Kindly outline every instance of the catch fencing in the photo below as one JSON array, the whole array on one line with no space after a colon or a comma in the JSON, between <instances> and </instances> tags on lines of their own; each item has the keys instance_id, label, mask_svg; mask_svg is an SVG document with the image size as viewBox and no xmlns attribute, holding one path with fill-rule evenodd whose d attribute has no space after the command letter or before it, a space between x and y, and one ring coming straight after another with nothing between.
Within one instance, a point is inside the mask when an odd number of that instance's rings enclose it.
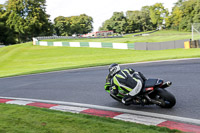
<instances>
[{"instance_id":1,"label":"catch fencing","mask_svg":"<svg viewBox=\"0 0 200 133\"><path fill-rule=\"evenodd\" d=\"M41 37L34 37L35 39L40 40L56 39L75 39L88 38L120 38L123 36L112 36L98 37L88 37L74 36L75 37L71 36L43 36Z\"/></svg>"}]
</instances>

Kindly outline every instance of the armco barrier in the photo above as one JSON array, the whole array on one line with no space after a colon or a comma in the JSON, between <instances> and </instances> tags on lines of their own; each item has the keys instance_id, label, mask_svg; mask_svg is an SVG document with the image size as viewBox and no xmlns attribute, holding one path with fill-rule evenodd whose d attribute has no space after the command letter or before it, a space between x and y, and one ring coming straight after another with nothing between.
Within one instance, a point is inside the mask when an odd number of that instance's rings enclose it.
<instances>
[{"instance_id":1,"label":"armco barrier","mask_svg":"<svg viewBox=\"0 0 200 133\"><path fill-rule=\"evenodd\" d=\"M115 43L97 42L53 42L39 41L35 38L33 38L33 45L50 46L60 46L77 47L85 47L102 48L107 48L122 49L126 49L143 50L157 50L172 49L181 48L185 48L184 42L188 41L190 39L184 40L180 40L164 42L148 42L130 43Z\"/></svg>"},{"instance_id":2,"label":"armco barrier","mask_svg":"<svg viewBox=\"0 0 200 133\"><path fill-rule=\"evenodd\" d=\"M107 48L122 49L134 49L134 43L107 43L103 42L105 43L99 42L49 42L37 41L33 43L34 45L47 46L61 46L76 47L86 47L101 48Z\"/></svg>"}]
</instances>

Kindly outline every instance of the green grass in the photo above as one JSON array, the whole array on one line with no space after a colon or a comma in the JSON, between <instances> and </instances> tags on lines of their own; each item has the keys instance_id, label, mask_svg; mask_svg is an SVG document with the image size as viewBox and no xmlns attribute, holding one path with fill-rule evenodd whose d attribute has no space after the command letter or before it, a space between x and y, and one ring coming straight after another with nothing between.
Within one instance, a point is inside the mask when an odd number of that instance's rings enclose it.
<instances>
[{"instance_id":1,"label":"green grass","mask_svg":"<svg viewBox=\"0 0 200 133\"><path fill-rule=\"evenodd\" d=\"M41 46L33 46L32 43L26 43L0 48L0 77L35 73L52 71L86 67L106 65L110 64L114 62L121 64L122 63L130 63L147 61L160 60L170 59L187 58L200 57L200 49L174 49L170 50L150 51L124 50L105 48L88 48L82 47L78 48L70 47L63 47Z\"/></svg>"},{"instance_id":2,"label":"green grass","mask_svg":"<svg viewBox=\"0 0 200 133\"><path fill-rule=\"evenodd\" d=\"M116 120L109 118L93 116L81 114L76 114L51 110L42 108L38 108L29 106L24 106L24 107L16 105L0 104L0 132L3 133L134 133L172 133L179 132L176 130L172 130L162 127L164 128L153 126L147 126L128 122L124 122L119 120Z\"/></svg>"},{"instance_id":3,"label":"green grass","mask_svg":"<svg viewBox=\"0 0 200 133\"><path fill-rule=\"evenodd\" d=\"M163 31L159 31L152 33L148 36L141 36L133 37L134 34L125 35L124 37L120 38L104 38L98 39L100 38L92 39L85 38L79 39L58 39L42 40L43 41L54 41L77 42L104 42L121 43L127 43L144 42L163 42L168 41L181 40L188 39L192 38L191 32L182 32L170 30L161 30ZM200 38L199 35L197 37L196 35L194 39ZM136 34L138 34L137 32Z\"/></svg>"}]
</instances>

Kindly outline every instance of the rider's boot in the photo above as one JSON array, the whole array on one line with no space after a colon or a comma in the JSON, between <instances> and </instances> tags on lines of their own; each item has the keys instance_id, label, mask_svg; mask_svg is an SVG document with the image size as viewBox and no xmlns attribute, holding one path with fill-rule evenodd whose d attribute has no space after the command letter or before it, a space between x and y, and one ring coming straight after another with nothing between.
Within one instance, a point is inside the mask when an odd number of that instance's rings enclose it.
<instances>
[{"instance_id":1,"label":"rider's boot","mask_svg":"<svg viewBox=\"0 0 200 133\"><path fill-rule=\"evenodd\" d=\"M122 102L123 104L128 106L129 105L133 103L133 97L130 95L129 94L125 95L122 99Z\"/></svg>"}]
</instances>

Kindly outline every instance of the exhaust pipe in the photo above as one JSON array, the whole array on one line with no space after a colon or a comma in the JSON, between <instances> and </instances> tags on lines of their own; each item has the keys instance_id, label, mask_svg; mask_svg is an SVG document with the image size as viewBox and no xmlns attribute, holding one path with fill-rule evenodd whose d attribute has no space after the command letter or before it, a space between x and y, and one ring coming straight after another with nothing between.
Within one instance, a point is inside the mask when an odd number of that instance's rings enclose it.
<instances>
[{"instance_id":1,"label":"exhaust pipe","mask_svg":"<svg viewBox=\"0 0 200 133\"><path fill-rule=\"evenodd\" d=\"M151 102L158 105L162 105L162 102L154 100L155 99L152 99L147 95L144 96Z\"/></svg>"},{"instance_id":2,"label":"exhaust pipe","mask_svg":"<svg viewBox=\"0 0 200 133\"><path fill-rule=\"evenodd\" d=\"M160 85L160 88L164 88L168 87L172 85L172 82L170 81L165 82L161 87Z\"/></svg>"}]
</instances>

